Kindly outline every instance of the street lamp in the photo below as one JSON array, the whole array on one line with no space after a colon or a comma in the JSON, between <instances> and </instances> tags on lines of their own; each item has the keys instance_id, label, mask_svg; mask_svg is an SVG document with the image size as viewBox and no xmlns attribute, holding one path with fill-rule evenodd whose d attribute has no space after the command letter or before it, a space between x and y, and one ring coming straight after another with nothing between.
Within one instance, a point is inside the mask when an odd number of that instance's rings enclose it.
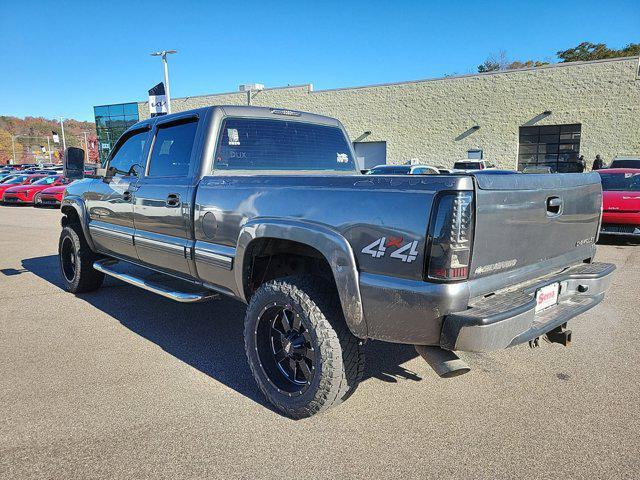
<instances>
[{"instance_id":1,"label":"street lamp","mask_svg":"<svg viewBox=\"0 0 640 480\"><path fill-rule=\"evenodd\" d=\"M162 57L163 64L164 68L164 73L165 85L167 101L167 111L170 115L171 111L171 102L169 80L168 75L168 71L167 54L173 54L177 53L177 50L163 50L163 51L151 53L150 56L158 56Z\"/></svg>"},{"instance_id":2,"label":"street lamp","mask_svg":"<svg viewBox=\"0 0 640 480\"><path fill-rule=\"evenodd\" d=\"M63 150L66 150L66 140L64 128L64 118L62 117L60 117L60 121L61 129L63 144Z\"/></svg>"}]
</instances>

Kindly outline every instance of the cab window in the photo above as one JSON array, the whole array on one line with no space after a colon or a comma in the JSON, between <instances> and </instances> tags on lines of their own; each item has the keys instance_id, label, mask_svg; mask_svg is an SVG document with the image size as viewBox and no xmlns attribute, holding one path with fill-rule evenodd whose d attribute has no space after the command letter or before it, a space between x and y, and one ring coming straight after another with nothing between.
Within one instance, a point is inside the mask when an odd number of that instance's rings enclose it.
<instances>
[{"instance_id":1,"label":"cab window","mask_svg":"<svg viewBox=\"0 0 640 480\"><path fill-rule=\"evenodd\" d=\"M154 177L183 177L189 175L190 162L197 126L197 120L194 119L186 122L176 123L165 125L161 125L158 129L155 138L147 172L147 176Z\"/></svg>"},{"instance_id":2,"label":"cab window","mask_svg":"<svg viewBox=\"0 0 640 480\"><path fill-rule=\"evenodd\" d=\"M134 133L127 138L118 148L114 153L109 162L109 169L113 170L114 174L119 175L126 176L130 175L139 176L144 169L144 161L142 157L147 136L147 130Z\"/></svg>"}]
</instances>

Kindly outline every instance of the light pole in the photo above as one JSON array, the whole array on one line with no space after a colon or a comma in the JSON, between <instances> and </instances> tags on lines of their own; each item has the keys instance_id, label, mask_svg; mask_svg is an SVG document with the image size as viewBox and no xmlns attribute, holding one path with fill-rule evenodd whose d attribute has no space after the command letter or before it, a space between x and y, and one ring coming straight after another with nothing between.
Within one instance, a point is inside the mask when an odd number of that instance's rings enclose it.
<instances>
[{"instance_id":1,"label":"light pole","mask_svg":"<svg viewBox=\"0 0 640 480\"><path fill-rule=\"evenodd\" d=\"M64 128L63 117L60 117L61 130L63 142L63 150L66 150L66 142Z\"/></svg>"},{"instance_id":2,"label":"light pole","mask_svg":"<svg viewBox=\"0 0 640 480\"><path fill-rule=\"evenodd\" d=\"M47 136L48 153L49 159L50 164L52 160L50 145L50 138L51 137Z\"/></svg>"},{"instance_id":3,"label":"light pole","mask_svg":"<svg viewBox=\"0 0 640 480\"><path fill-rule=\"evenodd\" d=\"M163 51L151 53L150 56L158 56L162 57L163 64L164 68L164 74L165 86L167 101L167 111L169 115L171 112L171 103L170 90L168 72L167 54L173 54L177 53L177 50L163 50Z\"/></svg>"},{"instance_id":4,"label":"light pole","mask_svg":"<svg viewBox=\"0 0 640 480\"><path fill-rule=\"evenodd\" d=\"M85 157L85 163L88 163L89 159L89 148L88 144L87 137L88 132L84 131L83 131L85 143L85 152L86 150Z\"/></svg>"}]
</instances>

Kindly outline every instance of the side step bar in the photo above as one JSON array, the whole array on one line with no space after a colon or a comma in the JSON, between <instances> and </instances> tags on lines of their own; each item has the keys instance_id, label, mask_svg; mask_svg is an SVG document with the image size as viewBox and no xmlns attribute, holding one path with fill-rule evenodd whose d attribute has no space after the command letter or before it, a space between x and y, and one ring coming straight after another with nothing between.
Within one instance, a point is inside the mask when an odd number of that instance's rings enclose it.
<instances>
[{"instance_id":1,"label":"side step bar","mask_svg":"<svg viewBox=\"0 0 640 480\"><path fill-rule=\"evenodd\" d=\"M194 291L180 291L168 285L163 285L141 277L137 277L126 273L118 272L110 267L118 263L118 260L108 259L97 261L93 263L93 268L98 271L127 283L141 288L151 292L181 303L192 303L210 300L219 297L219 294L210 290Z\"/></svg>"}]
</instances>

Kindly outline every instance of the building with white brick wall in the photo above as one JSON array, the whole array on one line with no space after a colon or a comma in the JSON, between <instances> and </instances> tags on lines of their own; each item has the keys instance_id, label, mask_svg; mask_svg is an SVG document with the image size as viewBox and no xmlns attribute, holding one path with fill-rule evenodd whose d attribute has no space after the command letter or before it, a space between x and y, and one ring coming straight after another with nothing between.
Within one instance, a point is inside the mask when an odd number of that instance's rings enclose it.
<instances>
[{"instance_id":1,"label":"building with white brick wall","mask_svg":"<svg viewBox=\"0 0 640 480\"><path fill-rule=\"evenodd\" d=\"M356 154L370 167L378 163L405 163L409 161L449 167L457 160L480 155L500 167L513 169L533 163L543 163L563 171L571 171L579 154L584 155L589 166L597 153L609 162L616 156L640 155L640 58L629 58L555 64L542 67L385 84L314 91L311 84L273 88L251 92L251 104L312 112L338 118L345 126L356 148ZM172 99L172 111L177 112L209 105L248 104L247 92L233 92ZM138 118L149 117L148 102L138 102Z\"/></svg>"}]
</instances>

